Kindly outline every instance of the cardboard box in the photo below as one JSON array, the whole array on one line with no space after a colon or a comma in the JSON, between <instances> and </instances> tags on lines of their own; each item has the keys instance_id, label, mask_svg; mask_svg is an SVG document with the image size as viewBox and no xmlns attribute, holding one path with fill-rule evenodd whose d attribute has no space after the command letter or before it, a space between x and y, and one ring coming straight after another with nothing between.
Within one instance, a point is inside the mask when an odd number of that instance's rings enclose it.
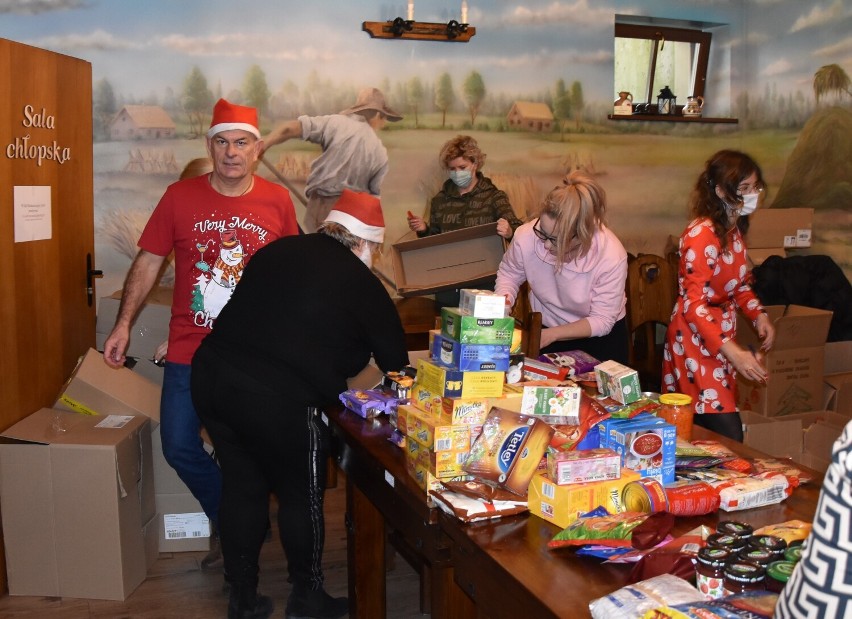
<instances>
[{"instance_id":1,"label":"cardboard box","mask_svg":"<svg viewBox=\"0 0 852 619\"><path fill-rule=\"evenodd\" d=\"M397 243L392 246L392 260L397 291L402 296L412 296L428 294L443 290L481 287L494 278L505 250L504 240L496 232L494 224L482 225Z\"/></svg>"},{"instance_id":2,"label":"cardboard box","mask_svg":"<svg viewBox=\"0 0 852 619\"><path fill-rule=\"evenodd\" d=\"M435 452L448 451L469 451L471 443L471 434L473 426L448 424L440 418L419 410L410 405L401 405L398 409L397 427L408 437Z\"/></svg>"},{"instance_id":3,"label":"cardboard box","mask_svg":"<svg viewBox=\"0 0 852 619\"><path fill-rule=\"evenodd\" d=\"M580 513L588 512L602 505L612 514L624 511L621 496L624 485L640 479L640 475L632 470L622 468L620 478L616 480L566 485L558 485L549 478L544 471L538 471L531 479L528 491L528 506L531 513L564 528L576 520Z\"/></svg>"},{"instance_id":4,"label":"cardboard box","mask_svg":"<svg viewBox=\"0 0 852 619\"><path fill-rule=\"evenodd\" d=\"M144 579L156 556L156 527L151 525L155 511L149 418L142 416L93 416L42 408L3 432L0 447L0 491L9 591L16 595L125 600Z\"/></svg>"},{"instance_id":5,"label":"cardboard box","mask_svg":"<svg viewBox=\"0 0 852 619\"><path fill-rule=\"evenodd\" d=\"M451 308L443 307L441 311L441 334L447 338L465 344L492 344L509 346L512 342L515 324L514 317L495 318L491 317L480 317L463 313L459 308Z\"/></svg>"},{"instance_id":6,"label":"cardboard box","mask_svg":"<svg viewBox=\"0 0 852 619\"><path fill-rule=\"evenodd\" d=\"M830 342L825 345L824 366L824 408L848 417L852 418L852 341L844 341L840 342Z\"/></svg>"},{"instance_id":7,"label":"cardboard box","mask_svg":"<svg viewBox=\"0 0 852 619\"><path fill-rule=\"evenodd\" d=\"M598 390L601 395L608 396L622 404L629 404L638 400L642 391L639 384L638 373L631 368L612 360L608 360L596 365L594 369Z\"/></svg>"},{"instance_id":8,"label":"cardboard box","mask_svg":"<svg viewBox=\"0 0 852 619\"><path fill-rule=\"evenodd\" d=\"M823 403L824 348L832 315L830 311L795 305L788 306L767 306L766 310L775 325L776 334L773 349L766 355L765 364L770 375L768 383L764 386L751 381L741 375L737 376L738 399L738 409L758 412L767 416L777 416L819 410ZM748 319L741 314L738 318L737 341L740 345L758 350L760 346L760 340Z\"/></svg>"},{"instance_id":9,"label":"cardboard box","mask_svg":"<svg viewBox=\"0 0 852 619\"><path fill-rule=\"evenodd\" d=\"M106 415L113 414L142 415L149 418L155 423L159 423L159 413L161 389L157 385L140 375L126 368L113 369L105 364L102 353L90 348L81 359L71 376L62 389L54 407L88 415Z\"/></svg>"},{"instance_id":10,"label":"cardboard box","mask_svg":"<svg viewBox=\"0 0 852 619\"><path fill-rule=\"evenodd\" d=\"M506 316L506 297L489 290L469 289L462 289L460 292L459 310L463 313L473 316L485 318L502 318Z\"/></svg>"},{"instance_id":11,"label":"cardboard box","mask_svg":"<svg viewBox=\"0 0 852 619\"><path fill-rule=\"evenodd\" d=\"M158 551L164 552L209 551L209 522L198 502L174 470L164 459L159 425L151 431L152 456L157 525ZM192 534L191 525L201 518L206 522L206 528L203 536ZM184 520L187 524L181 528L174 521ZM205 442L205 449L212 452L212 447ZM181 530L186 532L185 536L180 535ZM167 537L167 530L171 532Z\"/></svg>"},{"instance_id":12,"label":"cardboard box","mask_svg":"<svg viewBox=\"0 0 852 619\"><path fill-rule=\"evenodd\" d=\"M173 292L173 288L155 287L149 294L130 332L130 341L125 355L135 358L151 359L158 346L168 338ZM114 327L123 291L119 290L108 296L99 298L97 311L96 330L97 347L102 351L104 342Z\"/></svg>"},{"instance_id":13,"label":"cardboard box","mask_svg":"<svg viewBox=\"0 0 852 619\"><path fill-rule=\"evenodd\" d=\"M488 344L468 344L462 343L442 335L435 340L441 342L436 348L436 360L443 365L463 371L495 371L504 372L508 371L510 355L508 345Z\"/></svg>"},{"instance_id":14,"label":"cardboard box","mask_svg":"<svg viewBox=\"0 0 852 619\"><path fill-rule=\"evenodd\" d=\"M745 240L749 253L754 249L772 248L777 249L810 247L812 239L813 213L813 208L778 208L757 209L751 216L749 231Z\"/></svg>"},{"instance_id":15,"label":"cardboard box","mask_svg":"<svg viewBox=\"0 0 852 619\"><path fill-rule=\"evenodd\" d=\"M442 366L420 357L417 361L417 374L416 383L421 385L427 390L441 397L459 397L463 398L498 397L502 396L505 377L505 372L495 371L474 372L470 371L460 371Z\"/></svg>"}]
</instances>

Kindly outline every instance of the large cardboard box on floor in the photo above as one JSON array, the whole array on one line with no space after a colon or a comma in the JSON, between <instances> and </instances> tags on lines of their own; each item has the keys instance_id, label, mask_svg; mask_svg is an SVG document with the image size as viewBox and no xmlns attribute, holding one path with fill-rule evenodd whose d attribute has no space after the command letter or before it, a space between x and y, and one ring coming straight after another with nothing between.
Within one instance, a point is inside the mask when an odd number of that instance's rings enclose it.
<instances>
[{"instance_id":1,"label":"large cardboard box on floor","mask_svg":"<svg viewBox=\"0 0 852 619\"><path fill-rule=\"evenodd\" d=\"M105 364L102 353L90 348L81 359L71 376L62 389L53 407L90 415L126 414L133 415L142 415L151 418L153 423L158 423L161 391L160 387L142 376L126 368L113 369Z\"/></svg>"},{"instance_id":2,"label":"large cardboard box on floor","mask_svg":"<svg viewBox=\"0 0 852 619\"><path fill-rule=\"evenodd\" d=\"M433 293L437 291L460 288L477 288L488 282L494 277L505 250L504 239L498 235L494 224L486 224L397 243L392 246L392 257L396 289L401 296L414 296Z\"/></svg>"},{"instance_id":3,"label":"large cardboard box on floor","mask_svg":"<svg viewBox=\"0 0 852 619\"><path fill-rule=\"evenodd\" d=\"M144 579L157 554L156 527L151 526L154 516L154 497L149 418L142 416L92 416L44 407L0 434L0 498L5 543L9 593L19 595L124 600Z\"/></svg>"},{"instance_id":4,"label":"large cardboard box on floor","mask_svg":"<svg viewBox=\"0 0 852 619\"><path fill-rule=\"evenodd\" d=\"M767 306L766 310L773 322L776 333L773 348L766 356L765 364L769 372L769 380L765 386L748 380L739 373L737 380L739 409L755 411L767 416L780 416L822 409L824 399L823 386L824 348L832 315L830 311L795 305L786 306ZM738 318L736 341L743 346L758 351L761 343L749 320L741 314Z\"/></svg>"},{"instance_id":5,"label":"large cardboard box on floor","mask_svg":"<svg viewBox=\"0 0 852 619\"><path fill-rule=\"evenodd\" d=\"M826 410L830 410L842 415L852 418L852 341L826 343L824 360L825 364L824 371L824 406Z\"/></svg>"},{"instance_id":6,"label":"large cardboard box on floor","mask_svg":"<svg viewBox=\"0 0 852 619\"><path fill-rule=\"evenodd\" d=\"M811 247L812 237L813 215L813 208L778 208L757 209L751 216L749 230L745 239L748 250L774 248L782 250L786 249Z\"/></svg>"},{"instance_id":7,"label":"large cardboard box on floor","mask_svg":"<svg viewBox=\"0 0 852 619\"><path fill-rule=\"evenodd\" d=\"M143 359L151 359L158 346L168 338L173 292L173 288L163 287L154 287L148 296L136 319L130 332L130 339L126 356ZM110 295L99 299L97 311L96 332L96 345L99 350L103 350L103 343L113 328L118 312L123 291L119 290Z\"/></svg>"}]
</instances>

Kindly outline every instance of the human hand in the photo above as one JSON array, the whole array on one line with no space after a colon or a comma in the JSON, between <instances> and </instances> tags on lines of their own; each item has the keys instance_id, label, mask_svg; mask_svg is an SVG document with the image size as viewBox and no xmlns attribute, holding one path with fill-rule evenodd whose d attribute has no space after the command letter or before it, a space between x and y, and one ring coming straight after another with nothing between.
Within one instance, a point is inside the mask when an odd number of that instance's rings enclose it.
<instances>
[{"instance_id":1,"label":"human hand","mask_svg":"<svg viewBox=\"0 0 852 619\"><path fill-rule=\"evenodd\" d=\"M755 323L758 335L762 341L760 349L765 352L770 351L774 343L775 331L774 326L766 313L761 313L756 320Z\"/></svg>"},{"instance_id":2,"label":"human hand","mask_svg":"<svg viewBox=\"0 0 852 619\"><path fill-rule=\"evenodd\" d=\"M504 218L500 218L497 222L497 234L509 241L513 235L513 231L508 221Z\"/></svg>"},{"instance_id":3,"label":"human hand","mask_svg":"<svg viewBox=\"0 0 852 619\"><path fill-rule=\"evenodd\" d=\"M106 364L113 368L118 368L123 367L126 360L125 352L129 342L129 329L116 325L104 343L104 348L103 357Z\"/></svg>"},{"instance_id":4,"label":"human hand","mask_svg":"<svg viewBox=\"0 0 852 619\"><path fill-rule=\"evenodd\" d=\"M553 328L542 328L540 338L540 348L544 348L548 346L557 340L557 334Z\"/></svg>"},{"instance_id":5,"label":"human hand","mask_svg":"<svg viewBox=\"0 0 852 619\"><path fill-rule=\"evenodd\" d=\"M157 366L162 366L168 351L168 339L159 344L153 356L152 360Z\"/></svg>"},{"instance_id":6,"label":"human hand","mask_svg":"<svg viewBox=\"0 0 852 619\"><path fill-rule=\"evenodd\" d=\"M762 384L766 384L769 374L762 362L763 356L752 350L746 350L734 344L724 353L735 367L735 369L747 379ZM730 341L725 345L734 343Z\"/></svg>"},{"instance_id":7,"label":"human hand","mask_svg":"<svg viewBox=\"0 0 852 619\"><path fill-rule=\"evenodd\" d=\"M425 222L423 218L415 215L411 211L407 211L407 216L409 228L413 231L417 232L421 232L426 231L427 227Z\"/></svg>"}]
</instances>

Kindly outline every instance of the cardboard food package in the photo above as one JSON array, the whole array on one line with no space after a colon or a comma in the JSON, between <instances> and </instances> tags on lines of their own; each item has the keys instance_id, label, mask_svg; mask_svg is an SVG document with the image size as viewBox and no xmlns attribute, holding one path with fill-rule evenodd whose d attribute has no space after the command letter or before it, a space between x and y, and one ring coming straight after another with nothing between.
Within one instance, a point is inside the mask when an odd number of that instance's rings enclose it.
<instances>
[{"instance_id":1,"label":"cardboard food package","mask_svg":"<svg viewBox=\"0 0 852 619\"><path fill-rule=\"evenodd\" d=\"M750 224L749 231L746 237L747 256L752 266L759 265L770 256L775 255L784 257L789 249L793 249L810 247L812 242L813 208L760 208L750 216Z\"/></svg>"},{"instance_id":2,"label":"cardboard food package","mask_svg":"<svg viewBox=\"0 0 852 619\"><path fill-rule=\"evenodd\" d=\"M48 596L124 601L146 577L147 571L157 557L157 538L149 418L142 416L120 415L99 416L83 415L61 410L42 408L1 433L4 441L0 444L0 492L9 590L12 595Z\"/></svg>"},{"instance_id":3,"label":"cardboard food package","mask_svg":"<svg viewBox=\"0 0 852 619\"><path fill-rule=\"evenodd\" d=\"M737 375L738 406L739 410L749 410L768 416L780 416L822 409L823 403L824 348L833 312L797 305L769 306L765 308L775 327L775 340L772 350L766 355L764 363L770 374L766 386L751 381L741 375ZM761 343L750 321L743 314L738 317L736 340L741 346L758 351Z\"/></svg>"},{"instance_id":4,"label":"cardboard food package","mask_svg":"<svg viewBox=\"0 0 852 619\"><path fill-rule=\"evenodd\" d=\"M489 282L494 278L505 250L504 239L496 234L495 224L484 224L459 230L396 243L392 247L392 260L397 291L402 296L414 296L434 293L438 291L462 288L475 288Z\"/></svg>"}]
</instances>

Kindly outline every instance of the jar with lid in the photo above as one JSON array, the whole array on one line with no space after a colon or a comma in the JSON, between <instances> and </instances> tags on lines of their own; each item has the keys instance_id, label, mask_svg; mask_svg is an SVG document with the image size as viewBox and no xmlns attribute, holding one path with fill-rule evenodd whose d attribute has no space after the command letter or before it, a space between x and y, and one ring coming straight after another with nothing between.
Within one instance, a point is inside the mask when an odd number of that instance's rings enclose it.
<instances>
[{"instance_id":1,"label":"jar with lid","mask_svg":"<svg viewBox=\"0 0 852 619\"><path fill-rule=\"evenodd\" d=\"M783 560L770 563L767 569L765 581L766 589L773 592L780 593L787 583L795 568L795 563L790 561Z\"/></svg>"},{"instance_id":2,"label":"jar with lid","mask_svg":"<svg viewBox=\"0 0 852 619\"><path fill-rule=\"evenodd\" d=\"M765 549L771 553L773 561L784 559L784 553L787 548L787 542L782 538L771 535L759 535L749 538L749 547L757 549Z\"/></svg>"},{"instance_id":3,"label":"jar with lid","mask_svg":"<svg viewBox=\"0 0 852 619\"><path fill-rule=\"evenodd\" d=\"M765 589L765 578L766 572L765 568L756 564L738 560L726 565L724 569L724 585L725 595L736 594L754 590L761 590Z\"/></svg>"},{"instance_id":4,"label":"jar with lid","mask_svg":"<svg viewBox=\"0 0 852 619\"><path fill-rule=\"evenodd\" d=\"M692 399L689 395L677 393L667 393L661 395L659 399L660 405L660 409L657 415L676 428L677 437L683 440L692 441L694 412L692 405Z\"/></svg>"},{"instance_id":5,"label":"jar with lid","mask_svg":"<svg viewBox=\"0 0 852 619\"><path fill-rule=\"evenodd\" d=\"M715 533L708 536L706 540L707 546L729 549L735 555L747 547L747 540L738 536L725 533Z\"/></svg>"},{"instance_id":6,"label":"jar with lid","mask_svg":"<svg viewBox=\"0 0 852 619\"><path fill-rule=\"evenodd\" d=\"M748 545L738 552L738 559L740 560L758 564L765 567L777 560L775 554L768 549L764 548Z\"/></svg>"},{"instance_id":7,"label":"jar with lid","mask_svg":"<svg viewBox=\"0 0 852 619\"><path fill-rule=\"evenodd\" d=\"M725 548L706 546L699 550L696 559L696 586L706 600L713 600L724 597L724 568L727 562L734 556L733 552Z\"/></svg>"},{"instance_id":8,"label":"jar with lid","mask_svg":"<svg viewBox=\"0 0 852 619\"><path fill-rule=\"evenodd\" d=\"M752 526L746 523L737 521L726 520L718 522L715 530L720 533L735 535L746 540L746 543L752 536L754 530Z\"/></svg>"},{"instance_id":9,"label":"jar with lid","mask_svg":"<svg viewBox=\"0 0 852 619\"><path fill-rule=\"evenodd\" d=\"M792 545L787 548L784 553L784 560L793 562L794 563L798 562L801 558L802 552L802 545L800 544L798 545Z\"/></svg>"}]
</instances>

